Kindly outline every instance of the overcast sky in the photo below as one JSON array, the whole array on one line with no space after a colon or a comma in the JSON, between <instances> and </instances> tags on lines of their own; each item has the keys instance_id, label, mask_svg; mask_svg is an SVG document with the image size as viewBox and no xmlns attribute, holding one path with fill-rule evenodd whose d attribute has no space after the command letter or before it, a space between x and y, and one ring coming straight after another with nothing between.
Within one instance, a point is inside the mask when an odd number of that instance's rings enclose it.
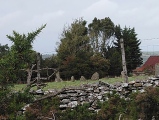
<instances>
[{"instance_id":1,"label":"overcast sky","mask_svg":"<svg viewBox=\"0 0 159 120\"><path fill-rule=\"evenodd\" d=\"M74 19L82 18L88 22L89 24L93 19L95 17L102 19L108 16L116 25L119 24L123 27L125 26L133 28L134 27L137 34L138 39L141 39L142 43L140 47L146 51L150 50L154 51L159 49L159 0L0 0L0 42L2 45L7 44L11 45L10 41L7 39L6 35L12 35L12 31L14 30L20 33L25 33L34 31L38 28L43 24L47 23L46 28L39 34L34 43L34 50L35 50L43 54L49 54L54 53L55 49L56 49L57 45L56 43L60 41L59 38L62 32L64 25L72 23ZM152 39L150 40L144 40L146 39Z\"/></svg>"}]
</instances>

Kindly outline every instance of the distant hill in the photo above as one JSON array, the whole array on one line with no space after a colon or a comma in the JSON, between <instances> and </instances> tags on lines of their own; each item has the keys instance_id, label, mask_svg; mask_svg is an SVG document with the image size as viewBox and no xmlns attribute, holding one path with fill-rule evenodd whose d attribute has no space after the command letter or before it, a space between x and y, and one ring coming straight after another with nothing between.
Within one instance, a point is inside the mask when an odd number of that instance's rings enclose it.
<instances>
[{"instance_id":1,"label":"distant hill","mask_svg":"<svg viewBox=\"0 0 159 120\"><path fill-rule=\"evenodd\" d=\"M42 59L44 59L48 58L52 56L52 54L44 54L43 56L42 54Z\"/></svg>"}]
</instances>

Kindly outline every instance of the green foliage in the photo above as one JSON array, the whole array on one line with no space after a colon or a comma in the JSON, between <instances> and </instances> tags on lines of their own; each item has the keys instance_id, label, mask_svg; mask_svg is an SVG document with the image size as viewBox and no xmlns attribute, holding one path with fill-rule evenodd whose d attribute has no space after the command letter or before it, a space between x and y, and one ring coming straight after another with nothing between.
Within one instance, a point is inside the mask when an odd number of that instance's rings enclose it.
<instances>
[{"instance_id":1,"label":"green foliage","mask_svg":"<svg viewBox=\"0 0 159 120\"><path fill-rule=\"evenodd\" d=\"M0 59L9 52L9 49L8 44L4 45L1 45L0 43Z\"/></svg>"},{"instance_id":2,"label":"green foliage","mask_svg":"<svg viewBox=\"0 0 159 120\"><path fill-rule=\"evenodd\" d=\"M126 99L122 98L118 95L114 93L115 94L112 94L108 95L109 99L101 105L101 110L98 112L97 119L104 120L108 120L106 119L113 120L118 120L121 115L121 117L123 120L126 119L135 120L137 119L150 120L154 117L155 119L159 119L159 113L158 115L159 107L159 97L158 99L159 92L159 88L148 87L148 88L144 89L147 91L143 93L136 92L138 93L133 93L129 96L128 97L130 98Z\"/></svg>"},{"instance_id":3,"label":"green foliage","mask_svg":"<svg viewBox=\"0 0 159 120\"><path fill-rule=\"evenodd\" d=\"M13 32L13 36L11 36L7 35L7 36L13 43L13 44L7 54L3 56L4 57L0 59L0 70L1 68L0 75L0 80L1 86L0 84L0 89L6 89L6 87L12 83L14 83L20 80L24 77L26 78L22 72L22 68L24 70L29 69L34 61L35 52L32 49L32 43L35 38L41 31L46 25L43 25L43 26L34 32L28 33L27 35L23 34L22 35L14 31ZM7 48L7 46L4 47Z\"/></svg>"},{"instance_id":4,"label":"green foliage","mask_svg":"<svg viewBox=\"0 0 159 120\"><path fill-rule=\"evenodd\" d=\"M97 118L101 120L117 120L119 118L120 114L124 115L124 117L127 113L127 109L126 108L128 104L128 100L127 102L124 98L120 98L120 96L114 93L111 95L111 94L107 96L109 96L109 100L107 101L102 104L101 109L98 113Z\"/></svg>"},{"instance_id":5,"label":"green foliage","mask_svg":"<svg viewBox=\"0 0 159 120\"><path fill-rule=\"evenodd\" d=\"M89 43L92 43L91 39L89 39L87 27L85 27L87 22L82 19L78 19L80 20L75 20L71 25L70 27L64 29L61 40L61 42L57 50L57 56L60 62L61 62L60 66L61 76L63 79L70 79L72 75L73 77L74 75L75 79L79 79L82 76L86 77L87 79L91 78L91 77L94 72L98 72L100 75L100 77L104 77L108 74L107 73L109 67L109 63L108 60L107 60L101 56L101 53L96 53L96 55L92 52L97 50L92 50L92 45ZM96 22L89 25L90 26L89 30L90 34L96 34L97 36L95 37L99 37L103 38L103 43L105 47L105 43L104 41L110 37L112 33L113 32L109 32L114 29L112 28L113 24L109 18L104 18L106 19L98 20L94 20L100 23L99 27L98 25L95 25ZM99 34L98 36L97 33L92 32L94 31L94 28L97 32L99 28ZM110 26L108 24L110 23L111 24ZM106 28L109 26L109 28L109 29ZM96 36L92 36L90 37L94 37ZM104 26L101 25L106 25ZM101 47L100 50L101 52Z\"/></svg>"},{"instance_id":6,"label":"green foliage","mask_svg":"<svg viewBox=\"0 0 159 120\"><path fill-rule=\"evenodd\" d=\"M61 59L61 62L67 58L65 57L67 57L71 55L76 55L77 52L81 50L85 50L89 49L89 39L87 35L87 27L85 27L86 25L86 21L85 21L81 18L82 19L77 19L67 28L65 27L61 36L61 40L60 40L61 42L57 49L57 55L59 59L60 61Z\"/></svg>"},{"instance_id":7,"label":"green foliage","mask_svg":"<svg viewBox=\"0 0 159 120\"><path fill-rule=\"evenodd\" d=\"M16 119L18 117L17 114L19 110L21 110L24 105L29 103L33 101L33 96L29 94L31 93L28 92L28 90L26 90L22 92L12 92L8 90L3 90L5 91L0 91L0 108L1 108L0 112L0 116L4 116L8 119Z\"/></svg>"},{"instance_id":8,"label":"green foliage","mask_svg":"<svg viewBox=\"0 0 159 120\"><path fill-rule=\"evenodd\" d=\"M139 47L140 43L141 44L140 40L137 39L137 35L134 28L129 28L125 27L124 29L121 29L120 26L116 26L115 29L115 36L117 39L118 40L114 43L117 50L117 51L121 51L120 48L120 39L123 38L124 42L125 54L127 67L128 73L131 73L133 69L134 70L137 66L138 68L142 63L142 59L141 55L142 57L141 49Z\"/></svg>"},{"instance_id":9,"label":"green foliage","mask_svg":"<svg viewBox=\"0 0 159 120\"><path fill-rule=\"evenodd\" d=\"M85 105L78 106L74 109L73 110L69 109L68 109L65 111L60 113L59 118L56 119L58 120L88 120L88 119L92 120L96 120L96 113L93 112L88 109L90 105L88 104L83 104Z\"/></svg>"},{"instance_id":10,"label":"green foliage","mask_svg":"<svg viewBox=\"0 0 159 120\"><path fill-rule=\"evenodd\" d=\"M42 30L47 25L43 25L43 26L36 30L36 31L29 33L26 35L27 34L22 34L22 35L18 33L15 31L13 31L13 36L8 35L6 36L10 39L9 40L13 42L13 45L11 47L11 52L10 50L11 54L12 60L14 60L14 69L22 69L29 68L31 65L34 59L32 55L33 54L32 45L32 44L36 37Z\"/></svg>"},{"instance_id":11,"label":"green foliage","mask_svg":"<svg viewBox=\"0 0 159 120\"><path fill-rule=\"evenodd\" d=\"M25 111L25 116L27 120L32 120L45 119L43 118L48 117L52 118L52 114L57 114L59 110L59 99L55 97L56 98L51 98L45 99L41 101L39 101L30 105L27 109L26 113Z\"/></svg>"},{"instance_id":12,"label":"green foliage","mask_svg":"<svg viewBox=\"0 0 159 120\"><path fill-rule=\"evenodd\" d=\"M99 73L101 78L102 78L108 75L108 70L110 65L108 60L104 58L99 54L95 54L95 55L90 57L91 70L93 73L98 72Z\"/></svg>"},{"instance_id":13,"label":"green foliage","mask_svg":"<svg viewBox=\"0 0 159 120\"><path fill-rule=\"evenodd\" d=\"M27 104L33 101L33 96L29 94L29 89L25 90L22 91L24 92L19 92L11 91L11 87L13 87L13 84L18 81L23 77L22 69L27 70L25 69L29 69L29 68L34 61L33 60L34 53L32 49L32 43L35 38L41 31L46 25L43 26L34 32L29 33L26 35L24 34L22 35L14 31L13 32L13 36L11 36L7 35L7 36L13 43L13 44L10 49L9 49L7 45L3 46L0 46L0 49L2 53L1 55L0 62L0 99L0 109L1 107L0 114L0 118L5 119L21 119L24 117L22 116L17 116L18 111L26 104Z\"/></svg>"},{"instance_id":14,"label":"green foliage","mask_svg":"<svg viewBox=\"0 0 159 120\"><path fill-rule=\"evenodd\" d=\"M146 87L146 92L142 94L138 94L136 97L136 102L138 113L139 111L138 117L142 118L140 119L149 120L153 118L151 117L155 117L155 119L159 119L159 96L158 98L159 94L159 88L148 87L147 89Z\"/></svg>"},{"instance_id":15,"label":"green foliage","mask_svg":"<svg viewBox=\"0 0 159 120\"><path fill-rule=\"evenodd\" d=\"M106 50L109 45L110 41L110 38L113 36L114 32L114 24L109 17L107 17L103 19L98 19L95 17L92 22L93 23L91 23L88 25L89 31L90 42L94 52L97 53L101 53L103 55L105 50Z\"/></svg>"},{"instance_id":16,"label":"green foliage","mask_svg":"<svg viewBox=\"0 0 159 120\"><path fill-rule=\"evenodd\" d=\"M75 55L77 56L71 55L73 56L69 56L65 59L67 60L64 60L62 65L61 68L61 77L63 77L69 79L70 79L72 75L73 77L74 75L75 79L79 79L83 74L86 78L88 78L92 75L90 74L94 71L91 71L90 64L90 59L89 61L91 54L89 53L84 51L80 51Z\"/></svg>"},{"instance_id":17,"label":"green foliage","mask_svg":"<svg viewBox=\"0 0 159 120\"><path fill-rule=\"evenodd\" d=\"M120 51L119 51L114 47L108 47L108 51L105 56L109 61L110 62L110 66L108 71L108 75L111 76L120 76L121 75L122 67L121 55Z\"/></svg>"}]
</instances>

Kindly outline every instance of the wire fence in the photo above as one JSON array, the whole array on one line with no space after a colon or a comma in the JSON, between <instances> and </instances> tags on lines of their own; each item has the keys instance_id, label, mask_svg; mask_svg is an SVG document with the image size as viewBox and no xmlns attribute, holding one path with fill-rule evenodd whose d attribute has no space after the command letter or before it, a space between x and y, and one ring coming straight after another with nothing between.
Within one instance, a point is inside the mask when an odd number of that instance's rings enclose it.
<instances>
[{"instance_id":1,"label":"wire fence","mask_svg":"<svg viewBox=\"0 0 159 120\"><path fill-rule=\"evenodd\" d=\"M146 55L146 54L150 55L148 54L154 55L158 54L159 56L159 41L158 43L159 38L148 38L144 39L140 39L141 43L139 47L140 47L141 51ZM43 52L40 54L45 55L52 55L57 53L54 49L53 51Z\"/></svg>"}]
</instances>

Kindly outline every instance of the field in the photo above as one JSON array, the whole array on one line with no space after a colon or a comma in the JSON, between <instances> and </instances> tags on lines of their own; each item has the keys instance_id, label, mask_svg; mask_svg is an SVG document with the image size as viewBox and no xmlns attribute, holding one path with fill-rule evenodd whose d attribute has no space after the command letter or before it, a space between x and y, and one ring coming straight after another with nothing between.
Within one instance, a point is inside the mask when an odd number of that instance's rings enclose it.
<instances>
[{"instance_id":1,"label":"field","mask_svg":"<svg viewBox=\"0 0 159 120\"><path fill-rule=\"evenodd\" d=\"M44 90L53 89L61 89L65 87L66 88L70 87L71 86L75 86L73 87L78 86L79 86L83 84L95 83L99 81L106 82L106 83L113 84L117 82L124 82L124 81L121 77L117 77L115 78L103 78L99 80L89 80L83 81L77 80L73 81L75 82L71 81L55 82L48 82L46 87L44 87ZM132 76L134 77L130 77L129 76L128 81L137 80L144 80L148 79L148 76ZM26 87L26 84L18 84L14 86L14 90L18 91L21 90ZM36 89L35 87L34 89Z\"/></svg>"}]
</instances>

